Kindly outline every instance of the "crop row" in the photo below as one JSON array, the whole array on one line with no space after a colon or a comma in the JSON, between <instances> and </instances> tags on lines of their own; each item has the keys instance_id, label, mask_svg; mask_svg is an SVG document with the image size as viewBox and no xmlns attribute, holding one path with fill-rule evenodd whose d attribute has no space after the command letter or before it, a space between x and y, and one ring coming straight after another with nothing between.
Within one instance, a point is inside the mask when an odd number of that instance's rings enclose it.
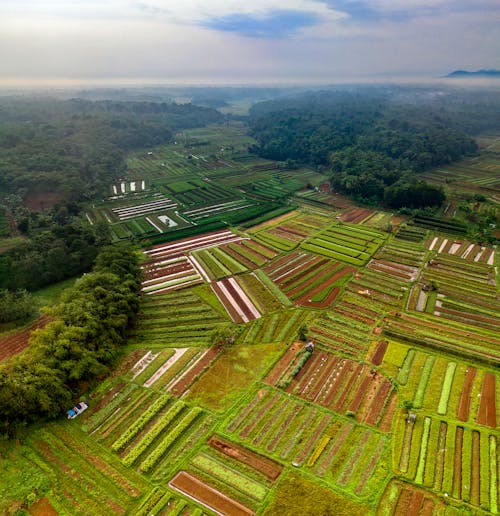
<instances>
[{"instance_id":1,"label":"crop row","mask_svg":"<svg viewBox=\"0 0 500 516\"><path fill-rule=\"evenodd\" d=\"M459 500L463 500L482 509L496 513L498 509L498 492L497 471L498 461L496 436L486 432L463 427L428 416L417 417L416 421L400 418L396 430L397 437L394 442L395 449L396 471L418 484Z\"/></svg>"},{"instance_id":2,"label":"crop row","mask_svg":"<svg viewBox=\"0 0 500 516\"><path fill-rule=\"evenodd\" d=\"M289 342L297 339L299 327L305 322L306 314L301 310L294 310L292 311L282 311L274 313L272 315L255 320L243 335L241 340L246 344L280 342Z\"/></svg>"},{"instance_id":3,"label":"crop row","mask_svg":"<svg viewBox=\"0 0 500 516\"><path fill-rule=\"evenodd\" d=\"M379 482L387 477L387 472L380 467L379 459L383 455L387 456L387 438L382 434L361 428L352 422L339 420L324 412L286 395L267 390L264 395L261 391L249 404L250 408L242 407L240 412L227 427L228 431L262 452L307 468L316 474L350 492L363 496L368 496L378 489Z\"/></svg>"}]
</instances>

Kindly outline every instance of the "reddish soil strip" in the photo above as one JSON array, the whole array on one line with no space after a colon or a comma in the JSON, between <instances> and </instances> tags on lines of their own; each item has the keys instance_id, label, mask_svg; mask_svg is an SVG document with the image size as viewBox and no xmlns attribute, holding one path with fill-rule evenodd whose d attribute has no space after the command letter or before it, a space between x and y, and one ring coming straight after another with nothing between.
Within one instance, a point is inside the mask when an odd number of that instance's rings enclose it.
<instances>
[{"instance_id":1,"label":"reddish soil strip","mask_svg":"<svg viewBox=\"0 0 500 516\"><path fill-rule=\"evenodd\" d=\"M302 278L303 274L302 273L307 271L310 272L314 268L318 268L328 263L328 259L319 257L314 257L311 261L309 256L306 256L307 262L303 263L300 267L291 271L284 276L279 279L280 288L285 289L285 290L291 285ZM291 295L296 292L297 287L289 291Z\"/></svg>"},{"instance_id":2,"label":"reddish soil strip","mask_svg":"<svg viewBox=\"0 0 500 516\"><path fill-rule=\"evenodd\" d=\"M221 246L224 251L235 259L251 269L253 269L257 264L253 262L245 256L241 254L236 250L227 246Z\"/></svg>"},{"instance_id":3,"label":"reddish soil strip","mask_svg":"<svg viewBox=\"0 0 500 516\"><path fill-rule=\"evenodd\" d=\"M243 323L243 319L241 317L226 297L219 285L215 282L212 282L210 285L216 295L221 302L233 321L236 323Z\"/></svg>"},{"instance_id":4,"label":"reddish soil strip","mask_svg":"<svg viewBox=\"0 0 500 516\"><path fill-rule=\"evenodd\" d=\"M384 446L384 441L380 440L375 450L369 463L365 467L358 484L356 487L356 493L359 494L362 492L368 479L373 472L382 454Z\"/></svg>"},{"instance_id":5,"label":"reddish soil strip","mask_svg":"<svg viewBox=\"0 0 500 516\"><path fill-rule=\"evenodd\" d=\"M471 477L470 500L473 505L479 506L480 502L480 477L481 473L480 468L480 432L476 431L473 431L472 436L472 449L471 472Z\"/></svg>"},{"instance_id":6,"label":"reddish soil strip","mask_svg":"<svg viewBox=\"0 0 500 516\"><path fill-rule=\"evenodd\" d=\"M285 391L290 394L295 391L296 386L297 387L297 391L302 392L305 387L304 383L306 382L309 370L314 370L320 360L324 356L324 352L319 352L313 353L306 363L295 377L289 386Z\"/></svg>"},{"instance_id":7,"label":"reddish soil strip","mask_svg":"<svg viewBox=\"0 0 500 516\"><path fill-rule=\"evenodd\" d=\"M426 498L425 497L421 511L418 516L433 516L435 509L436 505L434 501Z\"/></svg>"},{"instance_id":8,"label":"reddish soil strip","mask_svg":"<svg viewBox=\"0 0 500 516\"><path fill-rule=\"evenodd\" d=\"M247 437L248 435L262 418L277 401L279 397L279 393L275 393L275 394L254 416L250 422L240 433L239 436L243 438Z\"/></svg>"},{"instance_id":9,"label":"reddish soil strip","mask_svg":"<svg viewBox=\"0 0 500 516\"><path fill-rule=\"evenodd\" d=\"M295 390L291 390L288 392L298 392L301 397L308 399L308 395L317 383L321 374L323 369L327 369L330 356L321 351L316 353L316 359L314 362L310 359L303 368L303 369L307 368L307 373L302 376L302 380L299 387Z\"/></svg>"},{"instance_id":10,"label":"reddish soil strip","mask_svg":"<svg viewBox=\"0 0 500 516\"><path fill-rule=\"evenodd\" d=\"M223 279L220 283L224 286L232 297L249 320L255 319L255 316L247 305L243 300L238 292L231 282L227 279Z\"/></svg>"},{"instance_id":11,"label":"reddish soil strip","mask_svg":"<svg viewBox=\"0 0 500 516\"><path fill-rule=\"evenodd\" d=\"M471 400L470 397L473 384L477 371L474 367L469 366L467 370L462 391L457 412L457 416L459 420L463 421L467 421L469 417L470 405Z\"/></svg>"},{"instance_id":12,"label":"reddish soil strip","mask_svg":"<svg viewBox=\"0 0 500 516\"><path fill-rule=\"evenodd\" d=\"M379 429L384 432L390 432L392 427L392 421L397 405L397 392L398 391L394 390L391 395L389 402L387 403L387 407L385 413L379 423Z\"/></svg>"},{"instance_id":13,"label":"reddish soil strip","mask_svg":"<svg viewBox=\"0 0 500 516\"><path fill-rule=\"evenodd\" d=\"M291 227L287 225L284 225L280 226L280 229L292 234L296 235L302 238L306 238L308 235L307 233L299 231L295 228L291 228Z\"/></svg>"},{"instance_id":14,"label":"reddish soil strip","mask_svg":"<svg viewBox=\"0 0 500 516\"><path fill-rule=\"evenodd\" d=\"M317 469L317 473L321 476L325 474L329 466L338 452L353 428L353 424L348 422L344 427L339 435L335 439L333 445L327 453L324 458L319 465Z\"/></svg>"},{"instance_id":15,"label":"reddish soil strip","mask_svg":"<svg viewBox=\"0 0 500 516\"><path fill-rule=\"evenodd\" d=\"M179 396L185 392L189 386L193 383L197 376L201 374L217 356L222 349L218 346L214 346L208 350L200 360L182 377L179 380L169 391L173 394Z\"/></svg>"},{"instance_id":16,"label":"reddish soil strip","mask_svg":"<svg viewBox=\"0 0 500 516\"><path fill-rule=\"evenodd\" d=\"M274 436L267 446L267 450L270 452L274 451L279 441L288 427L291 425L293 420L296 418L303 407L296 405L293 410L276 431Z\"/></svg>"},{"instance_id":17,"label":"reddish soil strip","mask_svg":"<svg viewBox=\"0 0 500 516\"><path fill-rule=\"evenodd\" d=\"M356 448L354 452L350 457L348 462L345 466L342 475L338 478L337 483L344 486L348 483L353 473L356 468L358 461L363 452L371 434L372 431L366 430L361 438L357 443Z\"/></svg>"},{"instance_id":18,"label":"reddish soil strip","mask_svg":"<svg viewBox=\"0 0 500 516\"><path fill-rule=\"evenodd\" d=\"M370 383L374 380L371 375L367 375L362 381L358 389L354 398L349 407L349 411L356 413L358 410L367 392L368 392Z\"/></svg>"},{"instance_id":19,"label":"reddish soil strip","mask_svg":"<svg viewBox=\"0 0 500 516\"><path fill-rule=\"evenodd\" d=\"M414 490L412 496L411 501L408 507L408 511L405 516L419 516L420 510L422 506L422 503L424 499L424 495L423 491L418 490Z\"/></svg>"},{"instance_id":20,"label":"reddish soil strip","mask_svg":"<svg viewBox=\"0 0 500 516\"><path fill-rule=\"evenodd\" d=\"M258 454L240 445L234 443L218 436L212 436L208 442L210 446L224 454L250 467L266 476L269 480L274 481L278 478L282 471L283 467L278 463L268 458Z\"/></svg>"},{"instance_id":21,"label":"reddish soil strip","mask_svg":"<svg viewBox=\"0 0 500 516\"><path fill-rule=\"evenodd\" d=\"M407 515L413 496L412 490L404 488L400 493L394 512L395 515Z\"/></svg>"},{"instance_id":22,"label":"reddish soil strip","mask_svg":"<svg viewBox=\"0 0 500 516\"><path fill-rule=\"evenodd\" d=\"M485 373L481 392L480 401L477 417L476 419L479 424L485 425L496 428L496 407L495 376L491 373Z\"/></svg>"},{"instance_id":23,"label":"reddish soil strip","mask_svg":"<svg viewBox=\"0 0 500 516\"><path fill-rule=\"evenodd\" d=\"M315 401L321 393L326 385L326 381L332 375L332 370L336 368L339 358L334 356L329 358L327 365L323 374L319 379L314 386L305 398L310 401Z\"/></svg>"},{"instance_id":24,"label":"reddish soil strip","mask_svg":"<svg viewBox=\"0 0 500 516\"><path fill-rule=\"evenodd\" d=\"M234 500L221 493L214 488L206 484L186 471L181 471L169 482L169 486L173 488L209 508L224 515L233 516L239 516L254 515L253 511Z\"/></svg>"},{"instance_id":25,"label":"reddish soil strip","mask_svg":"<svg viewBox=\"0 0 500 516\"><path fill-rule=\"evenodd\" d=\"M462 427L456 427L455 444L454 466L453 477L453 494L454 498L462 499L462 453L463 435L463 431L464 431Z\"/></svg>"},{"instance_id":26,"label":"reddish soil strip","mask_svg":"<svg viewBox=\"0 0 500 516\"><path fill-rule=\"evenodd\" d=\"M33 331L45 327L52 319L46 316L41 316L26 328L18 332L12 333L0 338L0 361L18 354L28 347L30 337Z\"/></svg>"},{"instance_id":27,"label":"reddish soil strip","mask_svg":"<svg viewBox=\"0 0 500 516\"><path fill-rule=\"evenodd\" d=\"M363 365L358 364L354 371L349 377L346 385L343 390L343 391L335 404L334 409L336 411L342 410L347 398L351 393L353 387L359 378L365 373L365 369Z\"/></svg>"},{"instance_id":28,"label":"reddish soil strip","mask_svg":"<svg viewBox=\"0 0 500 516\"><path fill-rule=\"evenodd\" d=\"M388 341L384 340L378 342L377 347L372 356L370 360L374 365L380 365L382 362L386 351L388 346Z\"/></svg>"},{"instance_id":29,"label":"reddish soil strip","mask_svg":"<svg viewBox=\"0 0 500 516\"><path fill-rule=\"evenodd\" d=\"M228 432L234 432L246 418L249 413L253 410L262 397L269 393L267 390L261 389L254 397L251 402L247 404L243 410L239 412L237 416L227 428Z\"/></svg>"},{"instance_id":30,"label":"reddish soil strip","mask_svg":"<svg viewBox=\"0 0 500 516\"><path fill-rule=\"evenodd\" d=\"M265 272L272 277L274 272L279 268L284 265L291 262L295 259L301 254L299 251L295 251L295 252L287 254L281 257L276 260L271 264L266 266L264 269Z\"/></svg>"},{"instance_id":31,"label":"reddish soil strip","mask_svg":"<svg viewBox=\"0 0 500 516\"><path fill-rule=\"evenodd\" d=\"M260 430L258 434L254 438L252 442L252 446L258 446L266 436L267 433L275 422L279 419L288 406L290 399L288 399L282 403Z\"/></svg>"},{"instance_id":32,"label":"reddish soil strip","mask_svg":"<svg viewBox=\"0 0 500 516\"><path fill-rule=\"evenodd\" d=\"M437 448L435 467L434 478L434 487L437 491L441 491L444 473L444 468L446 448L447 423L442 421L440 425Z\"/></svg>"},{"instance_id":33,"label":"reddish soil strip","mask_svg":"<svg viewBox=\"0 0 500 516\"><path fill-rule=\"evenodd\" d=\"M58 516L59 513L57 512L46 497L37 500L33 505L31 505L29 509L29 513L33 516Z\"/></svg>"},{"instance_id":34,"label":"reddish soil strip","mask_svg":"<svg viewBox=\"0 0 500 516\"><path fill-rule=\"evenodd\" d=\"M318 280L320 280L325 277L331 272L338 268L338 263L328 265L328 260L325 259L319 262L312 262L307 269L306 274L300 276L292 279L292 283L299 282L296 286L289 290L285 289L289 297L299 294L303 289L309 286ZM314 287L316 292L323 290L331 283L329 279L321 283L318 287ZM309 295L309 290L300 299L312 297L313 294ZM302 277L312 272L316 273L307 279Z\"/></svg>"},{"instance_id":35,"label":"reddish soil strip","mask_svg":"<svg viewBox=\"0 0 500 516\"><path fill-rule=\"evenodd\" d=\"M344 309L343 309L339 306L338 306L334 308L334 312L339 314L358 321L370 326L374 324L375 323L375 319L370 319L361 315L357 313L354 313L348 310Z\"/></svg>"},{"instance_id":36,"label":"reddish soil strip","mask_svg":"<svg viewBox=\"0 0 500 516\"><path fill-rule=\"evenodd\" d=\"M332 416L328 415L325 415L322 420L313 433L296 458L294 462L301 464L312 451L316 442L322 434L327 425L331 422Z\"/></svg>"},{"instance_id":37,"label":"reddish soil strip","mask_svg":"<svg viewBox=\"0 0 500 516\"><path fill-rule=\"evenodd\" d=\"M274 386L281 377L295 356L298 351L302 348L303 344L298 342L296 342L291 345L278 361L270 372L265 379L265 382L269 384Z\"/></svg>"},{"instance_id":38,"label":"reddish soil strip","mask_svg":"<svg viewBox=\"0 0 500 516\"><path fill-rule=\"evenodd\" d=\"M376 395L375 400L371 404L367 414L363 419L366 423L375 426L378 419L379 419L385 405L390 392L392 388L392 384L388 380L384 380L381 386Z\"/></svg>"}]
</instances>

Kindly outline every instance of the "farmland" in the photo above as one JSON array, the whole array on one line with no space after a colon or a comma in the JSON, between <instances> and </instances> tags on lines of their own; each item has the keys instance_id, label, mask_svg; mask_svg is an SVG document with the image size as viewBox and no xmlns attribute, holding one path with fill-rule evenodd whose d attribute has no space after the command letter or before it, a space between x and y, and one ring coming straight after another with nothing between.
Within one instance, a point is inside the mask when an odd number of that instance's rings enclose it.
<instances>
[{"instance_id":1,"label":"farmland","mask_svg":"<svg viewBox=\"0 0 500 516\"><path fill-rule=\"evenodd\" d=\"M171 514L176 516L226 514L329 514L333 505L348 514L398 515L499 514L500 413L498 249L423 219L418 224L392 213L358 206L324 186L325 177L312 170L288 170L247 153L251 141L235 121L225 127L198 129L176 134L176 143L129 155L127 174L110 188L109 198L87 209L89 223L106 222L115 240L130 239L140 244L143 273L139 314L112 375L95 383L75 401L87 401L89 408L73 420L62 419L21 431L18 441L1 441L0 488L6 494L0 504L0 512L79 514ZM29 332L49 320L45 317L18 331L0 337L0 359L24 350Z\"/></svg>"}]
</instances>

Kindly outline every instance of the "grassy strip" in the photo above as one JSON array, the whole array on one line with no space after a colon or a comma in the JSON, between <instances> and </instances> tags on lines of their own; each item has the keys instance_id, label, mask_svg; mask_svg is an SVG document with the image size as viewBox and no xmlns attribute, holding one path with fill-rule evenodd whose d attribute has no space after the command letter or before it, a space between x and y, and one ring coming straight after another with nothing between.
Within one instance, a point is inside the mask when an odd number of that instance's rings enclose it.
<instances>
[{"instance_id":1,"label":"grassy strip","mask_svg":"<svg viewBox=\"0 0 500 516\"><path fill-rule=\"evenodd\" d=\"M188 413L177 425L173 430L166 435L166 436L139 467L142 472L147 472L151 470L170 447L191 424L202 411L200 408L196 407L191 410Z\"/></svg>"},{"instance_id":2,"label":"grassy strip","mask_svg":"<svg viewBox=\"0 0 500 516\"><path fill-rule=\"evenodd\" d=\"M294 305L283 292L275 285L261 269L256 269L254 272L255 275L270 291L285 307L290 307Z\"/></svg>"},{"instance_id":3,"label":"grassy strip","mask_svg":"<svg viewBox=\"0 0 500 516\"><path fill-rule=\"evenodd\" d=\"M421 408L422 406L423 400L427 386L436 358L433 354L432 356L428 356L423 368L419 384L416 391L414 400L414 404L415 408Z\"/></svg>"},{"instance_id":4,"label":"grassy strip","mask_svg":"<svg viewBox=\"0 0 500 516\"><path fill-rule=\"evenodd\" d=\"M409 375L411 370L411 368L416 352L414 349L409 349L403 363L401 368L397 376L397 380L399 384L405 385L407 384Z\"/></svg>"},{"instance_id":5,"label":"grassy strip","mask_svg":"<svg viewBox=\"0 0 500 516\"><path fill-rule=\"evenodd\" d=\"M423 477L426 463L427 447L429 436L430 426L431 422L431 418L425 416L424 421L424 426L421 443L419 457L418 465L415 477L415 481L418 485L423 483Z\"/></svg>"},{"instance_id":6,"label":"grassy strip","mask_svg":"<svg viewBox=\"0 0 500 516\"><path fill-rule=\"evenodd\" d=\"M489 463L490 467L490 509L493 514L498 514L498 476L497 471L496 439L494 435L489 435L489 445L490 459Z\"/></svg>"},{"instance_id":7,"label":"grassy strip","mask_svg":"<svg viewBox=\"0 0 500 516\"><path fill-rule=\"evenodd\" d=\"M263 500L267 493L267 489L261 484L253 480L230 468L224 464L206 455L198 455L191 461L194 465L206 473L235 488L253 498L259 501Z\"/></svg>"},{"instance_id":8,"label":"grassy strip","mask_svg":"<svg viewBox=\"0 0 500 516\"><path fill-rule=\"evenodd\" d=\"M111 448L117 452L124 448L156 415L169 401L170 397L166 395L163 395L154 402L121 436L113 444Z\"/></svg>"},{"instance_id":9,"label":"grassy strip","mask_svg":"<svg viewBox=\"0 0 500 516\"><path fill-rule=\"evenodd\" d=\"M126 466L131 466L137 459L158 436L185 407L185 403L181 401L178 401L171 407L167 413L163 415L155 425L139 442L124 459L123 461Z\"/></svg>"},{"instance_id":10,"label":"grassy strip","mask_svg":"<svg viewBox=\"0 0 500 516\"><path fill-rule=\"evenodd\" d=\"M455 372L457 364L451 361L448 365L445 375L442 387L441 395L438 406L438 414L443 415L447 413L448 402L453 382Z\"/></svg>"}]
</instances>

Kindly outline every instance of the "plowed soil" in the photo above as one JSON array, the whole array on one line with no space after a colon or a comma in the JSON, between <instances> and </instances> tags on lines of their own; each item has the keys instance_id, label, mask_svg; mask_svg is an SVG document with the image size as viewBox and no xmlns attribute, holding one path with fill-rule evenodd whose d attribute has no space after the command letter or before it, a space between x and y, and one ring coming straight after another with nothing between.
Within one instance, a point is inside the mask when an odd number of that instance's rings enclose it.
<instances>
[{"instance_id":1,"label":"plowed soil","mask_svg":"<svg viewBox=\"0 0 500 516\"><path fill-rule=\"evenodd\" d=\"M274 481L278 478L282 470L282 466L274 461L258 454L242 446L238 445L218 436L212 436L209 441L210 446L230 457L247 465L266 476L269 480Z\"/></svg>"},{"instance_id":2,"label":"plowed soil","mask_svg":"<svg viewBox=\"0 0 500 516\"><path fill-rule=\"evenodd\" d=\"M184 471L180 471L171 481L169 485L187 496L197 501L203 505L212 509L221 514L231 516L245 516L255 514L252 510L233 500L212 487L206 484L192 475Z\"/></svg>"},{"instance_id":3,"label":"plowed soil","mask_svg":"<svg viewBox=\"0 0 500 516\"><path fill-rule=\"evenodd\" d=\"M491 373L485 373L481 393L479 408L477 416L477 423L496 428L496 399L495 376Z\"/></svg>"}]
</instances>

